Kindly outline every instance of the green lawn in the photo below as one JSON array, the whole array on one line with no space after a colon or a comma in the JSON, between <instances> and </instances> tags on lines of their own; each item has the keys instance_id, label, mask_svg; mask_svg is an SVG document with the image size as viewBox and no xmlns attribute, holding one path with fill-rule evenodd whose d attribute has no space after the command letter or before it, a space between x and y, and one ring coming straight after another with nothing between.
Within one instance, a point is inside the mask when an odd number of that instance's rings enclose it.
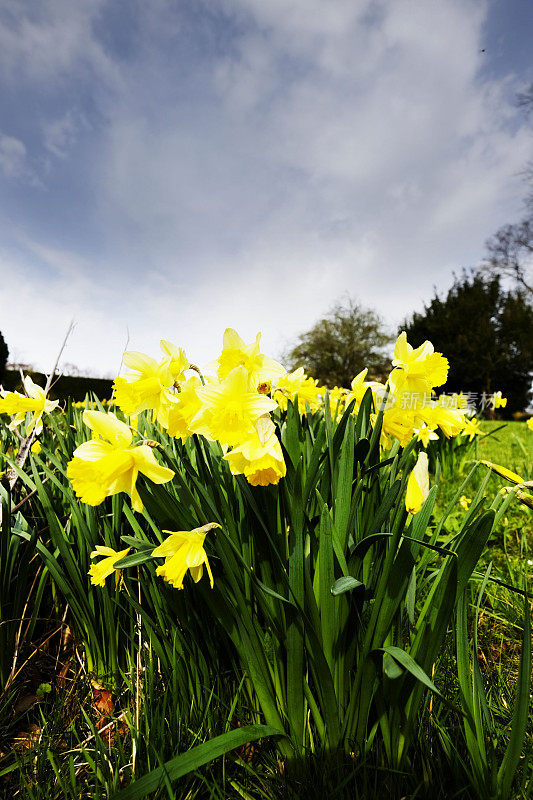
<instances>
[{"instance_id":1,"label":"green lawn","mask_svg":"<svg viewBox=\"0 0 533 800\"><path fill-rule=\"evenodd\" d=\"M524 422L511 421L507 422L497 421L483 421L481 426L484 433L496 432L486 437L478 437L473 457L494 462L507 467L526 477L531 472L533 464L533 433Z\"/></svg>"}]
</instances>

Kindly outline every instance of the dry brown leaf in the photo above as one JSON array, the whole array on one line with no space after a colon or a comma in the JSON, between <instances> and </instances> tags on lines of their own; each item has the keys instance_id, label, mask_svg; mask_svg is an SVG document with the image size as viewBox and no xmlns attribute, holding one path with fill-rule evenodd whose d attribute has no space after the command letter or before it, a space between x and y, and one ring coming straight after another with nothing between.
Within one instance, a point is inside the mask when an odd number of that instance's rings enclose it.
<instances>
[{"instance_id":1,"label":"dry brown leaf","mask_svg":"<svg viewBox=\"0 0 533 800\"><path fill-rule=\"evenodd\" d=\"M14 713L15 717L20 716L30 709L38 700L37 695L33 693L29 693L21 697L16 704L14 709Z\"/></svg>"},{"instance_id":2,"label":"dry brown leaf","mask_svg":"<svg viewBox=\"0 0 533 800\"><path fill-rule=\"evenodd\" d=\"M99 684L93 680L91 682L95 708L102 716L109 716L113 714L115 710L115 704L112 697L112 692Z\"/></svg>"}]
</instances>

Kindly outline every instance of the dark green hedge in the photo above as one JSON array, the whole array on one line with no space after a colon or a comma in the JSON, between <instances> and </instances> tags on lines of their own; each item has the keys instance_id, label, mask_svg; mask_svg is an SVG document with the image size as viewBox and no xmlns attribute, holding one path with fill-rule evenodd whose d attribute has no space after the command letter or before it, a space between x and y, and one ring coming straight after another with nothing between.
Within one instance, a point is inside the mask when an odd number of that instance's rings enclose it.
<instances>
[{"instance_id":1,"label":"dark green hedge","mask_svg":"<svg viewBox=\"0 0 533 800\"><path fill-rule=\"evenodd\" d=\"M69 398L74 401L83 401L88 393L94 392L99 399L110 399L112 391L112 381L105 379L71 376L61 376L54 384L49 394L50 399L66 400ZM6 370L2 382L3 388L10 391L22 391L22 383L19 371ZM34 382L44 388L46 381L46 376L39 372L27 371Z\"/></svg>"}]
</instances>

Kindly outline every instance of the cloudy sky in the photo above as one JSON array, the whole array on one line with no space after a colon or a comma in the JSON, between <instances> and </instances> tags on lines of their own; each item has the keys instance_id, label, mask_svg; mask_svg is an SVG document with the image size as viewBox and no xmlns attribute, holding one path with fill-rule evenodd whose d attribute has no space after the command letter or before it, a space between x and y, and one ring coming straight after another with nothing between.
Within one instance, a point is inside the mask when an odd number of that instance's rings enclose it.
<instances>
[{"instance_id":1,"label":"cloudy sky","mask_svg":"<svg viewBox=\"0 0 533 800\"><path fill-rule=\"evenodd\" d=\"M129 348L156 353L161 336L180 344L200 364L213 358L225 327L233 326L249 340L261 329L265 351L274 356L345 294L379 310L391 328L432 296L433 288L448 289L454 271L480 261L485 239L502 224L519 218L525 191L520 173L533 155L533 126L516 107L516 94L533 81L530 51L533 16L532 0L106 0L0 0L0 325L13 359L49 369L70 319L77 323L64 359L98 375L115 374L129 333Z\"/></svg>"}]
</instances>

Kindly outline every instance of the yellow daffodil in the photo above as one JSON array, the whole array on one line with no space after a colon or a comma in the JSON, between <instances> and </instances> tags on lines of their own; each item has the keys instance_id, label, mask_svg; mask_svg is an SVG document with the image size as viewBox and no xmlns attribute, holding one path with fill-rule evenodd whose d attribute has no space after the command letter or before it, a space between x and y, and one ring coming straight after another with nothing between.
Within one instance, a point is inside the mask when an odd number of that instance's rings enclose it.
<instances>
[{"instance_id":1,"label":"yellow daffodil","mask_svg":"<svg viewBox=\"0 0 533 800\"><path fill-rule=\"evenodd\" d=\"M168 415L168 424L167 431L170 436L178 437L185 441L191 434L190 424L192 420L201 408L202 404L198 396L197 391L202 385L199 377L194 375L181 384L180 390L175 396L175 402L171 405Z\"/></svg>"},{"instance_id":2,"label":"yellow daffodil","mask_svg":"<svg viewBox=\"0 0 533 800\"><path fill-rule=\"evenodd\" d=\"M275 431L275 427L270 417L266 415L258 420L253 435L224 456L229 463L232 474L244 474L250 484L264 486L278 483L281 477L285 476L286 468L280 444Z\"/></svg>"},{"instance_id":3,"label":"yellow daffodil","mask_svg":"<svg viewBox=\"0 0 533 800\"><path fill-rule=\"evenodd\" d=\"M464 510L468 509L472 501L472 500L464 495L462 495L459 499L459 503Z\"/></svg>"},{"instance_id":4,"label":"yellow daffodil","mask_svg":"<svg viewBox=\"0 0 533 800\"><path fill-rule=\"evenodd\" d=\"M328 392L329 396L329 400L330 412L332 419L340 420L346 406L346 399L350 391L340 386L335 386Z\"/></svg>"},{"instance_id":5,"label":"yellow daffodil","mask_svg":"<svg viewBox=\"0 0 533 800\"><path fill-rule=\"evenodd\" d=\"M406 333L402 332L398 337L395 346L393 363L394 369L389 378L391 388L396 394L407 393L423 396L426 392L430 394L433 387L438 387L446 382L449 365L448 361L442 354L434 352L434 347L429 341L425 341L421 346L415 349L408 343Z\"/></svg>"},{"instance_id":6,"label":"yellow daffodil","mask_svg":"<svg viewBox=\"0 0 533 800\"><path fill-rule=\"evenodd\" d=\"M355 400L354 413L356 415L368 388L372 390L375 404L379 411L379 400L383 398L386 390L384 385L376 381L365 381L368 371L366 367L351 381L351 388L346 398L346 404L349 405L352 400Z\"/></svg>"},{"instance_id":7,"label":"yellow daffodil","mask_svg":"<svg viewBox=\"0 0 533 800\"><path fill-rule=\"evenodd\" d=\"M421 452L415 465L408 479L405 502L407 511L412 514L418 513L428 496L429 489L428 457L425 452Z\"/></svg>"},{"instance_id":8,"label":"yellow daffodil","mask_svg":"<svg viewBox=\"0 0 533 800\"><path fill-rule=\"evenodd\" d=\"M416 435L418 440L423 443L424 448L428 446L429 441L434 440L438 440L439 436L435 433L435 429L427 426L428 425L424 424L419 428L414 428L413 432Z\"/></svg>"},{"instance_id":9,"label":"yellow daffodil","mask_svg":"<svg viewBox=\"0 0 533 800\"><path fill-rule=\"evenodd\" d=\"M526 422L528 428L533 431L533 417L530 417Z\"/></svg>"},{"instance_id":10,"label":"yellow daffodil","mask_svg":"<svg viewBox=\"0 0 533 800\"><path fill-rule=\"evenodd\" d=\"M507 398L502 397L502 393L503 392L499 391L494 393L490 398L490 403L492 408L495 409L507 406Z\"/></svg>"},{"instance_id":11,"label":"yellow daffodil","mask_svg":"<svg viewBox=\"0 0 533 800\"><path fill-rule=\"evenodd\" d=\"M166 428L168 421L168 412L174 398L169 389L174 383L175 379L170 365L178 359L170 353L160 364L150 356L133 351L124 353L123 362L131 370L122 377L116 377L113 386L116 403L127 416L136 415L142 411L152 409L159 422Z\"/></svg>"},{"instance_id":12,"label":"yellow daffodil","mask_svg":"<svg viewBox=\"0 0 533 800\"><path fill-rule=\"evenodd\" d=\"M156 573L161 576L175 588L183 590L183 580L188 569L193 579L196 583L202 578L204 563L206 566L212 589L214 584L213 576L204 546L205 535L209 530L221 527L216 523L210 523L191 531L181 531L175 532L164 530L163 532L171 535L152 551L152 555L165 558L165 563L157 568Z\"/></svg>"},{"instance_id":13,"label":"yellow daffodil","mask_svg":"<svg viewBox=\"0 0 533 800\"><path fill-rule=\"evenodd\" d=\"M39 441L35 441L30 447L30 451L35 454L39 454L40 453L42 449L41 445Z\"/></svg>"},{"instance_id":14,"label":"yellow daffodil","mask_svg":"<svg viewBox=\"0 0 533 800\"><path fill-rule=\"evenodd\" d=\"M168 369L172 377L172 383L180 383L185 380L185 372L190 366L189 361L183 349L178 347L167 340L160 340L160 346L165 356L163 360L160 364L160 369Z\"/></svg>"},{"instance_id":15,"label":"yellow daffodil","mask_svg":"<svg viewBox=\"0 0 533 800\"><path fill-rule=\"evenodd\" d=\"M261 333L257 334L255 341L247 345L234 329L229 328L224 331L222 352L215 364L217 368L217 374L219 381L223 381L234 368L241 366L245 368L249 377L249 390L258 391L259 385L271 383L286 372L285 368L278 362L259 352Z\"/></svg>"},{"instance_id":16,"label":"yellow daffodil","mask_svg":"<svg viewBox=\"0 0 533 800\"><path fill-rule=\"evenodd\" d=\"M415 419L412 411L395 406L393 406L384 410L382 422L382 441L385 447L390 446L389 437L393 436L398 439L402 447L406 446L412 438L413 434ZM371 414L370 418L373 426L377 419L378 414Z\"/></svg>"},{"instance_id":17,"label":"yellow daffodil","mask_svg":"<svg viewBox=\"0 0 533 800\"><path fill-rule=\"evenodd\" d=\"M298 406L300 414L305 415L307 410L306 403L308 404L312 413L320 408L322 395L324 394L324 388L318 386L318 381L307 376L301 367L296 370L280 377L277 382L277 387L273 396L282 410L286 410L288 405L288 400L294 400L298 394Z\"/></svg>"},{"instance_id":18,"label":"yellow daffodil","mask_svg":"<svg viewBox=\"0 0 533 800\"><path fill-rule=\"evenodd\" d=\"M190 429L195 432L217 440L223 445L236 446L249 437L255 423L260 416L276 408L276 402L265 395L249 391L248 372L242 365L233 369L222 382L199 387L196 391L202 407L190 423Z\"/></svg>"},{"instance_id":19,"label":"yellow daffodil","mask_svg":"<svg viewBox=\"0 0 533 800\"><path fill-rule=\"evenodd\" d=\"M33 412L31 419L26 429L27 436L35 429L36 435L42 431L42 419L43 413L49 413L57 407L59 400L52 401L47 399L44 390L33 382L28 374L23 381L24 386L27 396L21 394L17 392L6 392L0 400L0 413L5 413L14 416L10 427L15 427L21 424L25 420L27 411Z\"/></svg>"},{"instance_id":20,"label":"yellow daffodil","mask_svg":"<svg viewBox=\"0 0 533 800\"><path fill-rule=\"evenodd\" d=\"M472 441L476 435L480 435L482 432L480 428L480 424L478 419L476 418L469 419L465 418L463 427L462 434L469 437L469 441Z\"/></svg>"},{"instance_id":21,"label":"yellow daffodil","mask_svg":"<svg viewBox=\"0 0 533 800\"><path fill-rule=\"evenodd\" d=\"M95 550L90 555L91 559L102 556L102 560L90 566L88 574L91 576L90 583L96 586L104 586L106 578L115 572L117 581L119 577L119 570L115 570L113 564L125 557L131 549L129 547L121 551L116 551L109 547L105 546L97 545Z\"/></svg>"},{"instance_id":22,"label":"yellow daffodil","mask_svg":"<svg viewBox=\"0 0 533 800\"><path fill-rule=\"evenodd\" d=\"M126 424L117 419L114 414L86 410L83 414L83 420L100 438L94 439L81 445L74 451L73 458L67 465L67 473L76 494L82 501L90 505L98 505L108 496L124 491L130 494L134 510L142 512L143 504L136 488L136 482L139 472L155 483L161 484L170 480L175 475L173 471L158 464L151 448L147 445L131 446L132 432Z\"/></svg>"},{"instance_id":23,"label":"yellow daffodil","mask_svg":"<svg viewBox=\"0 0 533 800\"><path fill-rule=\"evenodd\" d=\"M464 414L457 409L443 407L435 404L431 406L427 406L417 410L416 415L430 427L434 428L439 427L448 438L458 435L463 429L465 424L465 419Z\"/></svg>"}]
</instances>

